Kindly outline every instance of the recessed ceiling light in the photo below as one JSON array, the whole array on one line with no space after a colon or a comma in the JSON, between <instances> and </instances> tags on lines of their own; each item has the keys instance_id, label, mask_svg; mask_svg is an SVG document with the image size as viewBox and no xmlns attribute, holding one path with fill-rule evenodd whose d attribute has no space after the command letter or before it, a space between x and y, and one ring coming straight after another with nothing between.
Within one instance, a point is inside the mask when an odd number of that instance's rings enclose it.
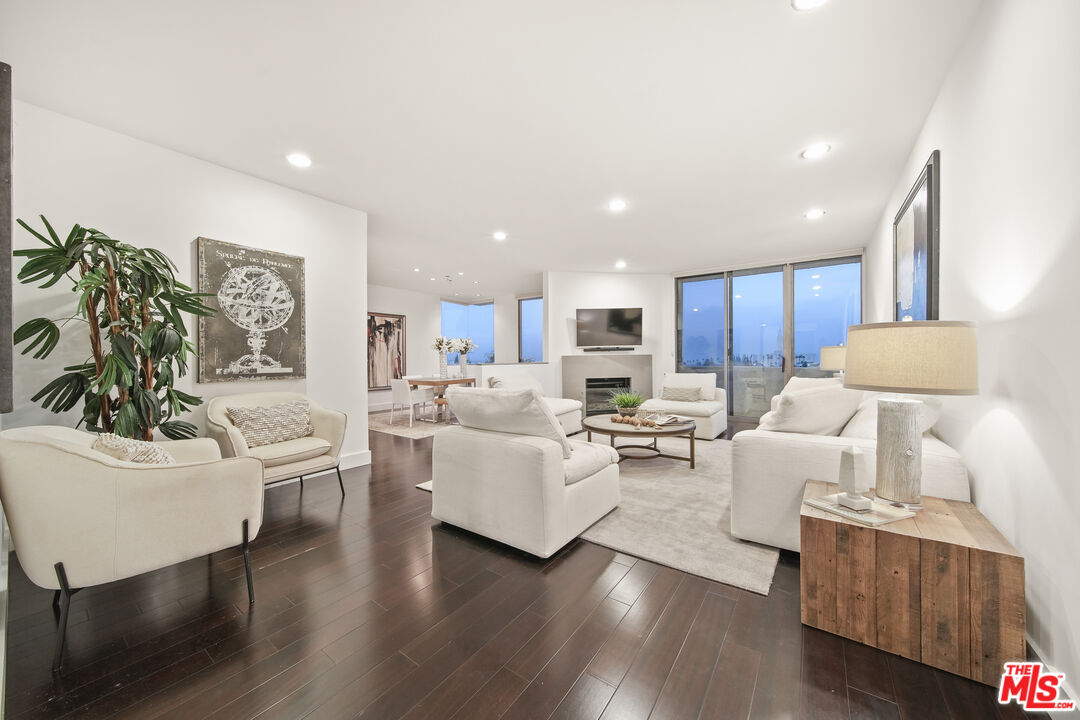
<instances>
[{"instance_id":1,"label":"recessed ceiling light","mask_svg":"<svg viewBox=\"0 0 1080 720\"><path fill-rule=\"evenodd\" d=\"M312 165L312 161L310 157L303 153L295 152L287 155L286 158L289 163L295 167L300 168L307 168Z\"/></svg>"},{"instance_id":2,"label":"recessed ceiling light","mask_svg":"<svg viewBox=\"0 0 1080 720\"><path fill-rule=\"evenodd\" d=\"M831 146L826 143L817 143L811 145L802 151L800 155L805 159L817 159L822 157L831 150Z\"/></svg>"},{"instance_id":3,"label":"recessed ceiling light","mask_svg":"<svg viewBox=\"0 0 1080 720\"><path fill-rule=\"evenodd\" d=\"M693 312L697 312L700 310L697 308L693 308L692 310Z\"/></svg>"},{"instance_id":4,"label":"recessed ceiling light","mask_svg":"<svg viewBox=\"0 0 1080 720\"><path fill-rule=\"evenodd\" d=\"M792 9L799 11L806 11L816 9L824 5L828 0L791 0Z\"/></svg>"},{"instance_id":5,"label":"recessed ceiling light","mask_svg":"<svg viewBox=\"0 0 1080 720\"><path fill-rule=\"evenodd\" d=\"M505 241L508 237L506 231L499 230L494 232L492 236L494 240L499 241Z\"/></svg>"},{"instance_id":6,"label":"recessed ceiling light","mask_svg":"<svg viewBox=\"0 0 1080 720\"><path fill-rule=\"evenodd\" d=\"M767 323L761 323L761 327L767 327Z\"/></svg>"},{"instance_id":7,"label":"recessed ceiling light","mask_svg":"<svg viewBox=\"0 0 1080 720\"><path fill-rule=\"evenodd\" d=\"M817 291L821 290L821 286L820 285L816 285L811 288L813 291Z\"/></svg>"},{"instance_id":8,"label":"recessed ceiling light","mask_svg":"<svg viewBox=\"0 0 1080 720\"><path fill-rule=\"evenodd\" d=\"M618 269L622 269L626 268L627 264L624 260L617 260L615 263L615 268Z\"/></svg>"},{"instance_id":9,"label":"recessed ceiling light","mask_svg":"<svg viewBox=\"0 0 1080 720\"><path fill-rule=\"evenodd\" d=\"M415 267L414 269L413 267L413 272L419 272L420 270L420 268L419 267Z\"/></svg>"},{"instance_id":10,"label":"recessed ceiling light","mask_svg":"<svg viewBox=\"0 0 1080 720\"><path fill-rule=\"evenodd\" d=\"M822 276L819 274L813 274L810 278L815 280L820 278Z\"/></svg>"},{"instance_id":11,"label":"recessed ceiling light","mask_svg":"<svg viewBox=\"0 0 1080 720\"><path fill-rule=\"evenodd\" d=\"M431 277L429 278L431 281L435 281L436 279L435 277Z\"/></svg>"},{"instance_id":12,"label":"recessed ceiling light","mask_svg":"<svg viewBox=\"0 0 1080 720\"><path fill-rule=\"evenodd\" d=\"M457 276L463 276L464 274L464 272L460 272L460 270L457 274L459 275Z\"/></svg>"},{"instance_id":13,"label":"recessed ceiling light","mask_svg":"<svg viewBox=\"0 0 1080 720\"><path fill-rule=\"evenodd\" d=\"M819 208L812 208L804 213L804 217L807 219L812 220L818 219L822 217L826 214L824 210Z\"/></svg>"},{"instance_id":14,"label":"recessed ceiling light","mask_svg":"<svg viewBox=\"0 0 1080 720\"><path fill-rule=\"evenodd\" d=\"M619 196L608 201L607 208L611 213L621 213L627 209L628 205L627 201Z\"/></svg>"},{"instance_id":15,"label":"recessed ceiling light","mask_svg":"<svg viewBox=\"0 0 1080 720\"><path fill-rule=\"evenodd\" d=\"M818 293L814 293L814 297L818 297L821 295Z\"/></svg>"},{"instance_id":16,"label":"recessed ceiling light","mask_svg":"<svg viewBox=\"0 0 1080 720\"><path fill-rule=\"evenodd\" d=\"M473 283L474 285L479 284L479 281L478 280L474 280Z\"/></svg>"},{"instance_id":17,"label":"recessed ceiling light","mask_svg":"<svg viewBox=\"0 0 1080 720\"><path fill-rule=\"evenodd\" d=\"M741 299L741 294L738 294L734 295L735 300L736 299Z\"/></svg>"}]
</instances>

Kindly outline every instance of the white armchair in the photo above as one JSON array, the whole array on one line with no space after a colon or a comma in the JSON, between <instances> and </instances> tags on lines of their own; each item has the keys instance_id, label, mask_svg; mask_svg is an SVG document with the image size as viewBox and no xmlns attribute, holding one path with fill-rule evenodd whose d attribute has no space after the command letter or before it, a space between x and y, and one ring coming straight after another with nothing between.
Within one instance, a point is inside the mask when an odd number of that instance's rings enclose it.
<instances>
[{"instance_id":1,"label":"white armchair","mask_svg":"<svg viewBox=\"0 0 1080 720\"><path fill-rule=\"evenodd\" d=\"M262 467L254 458L245 457L222 460L217 444L209 438L160 443L176 458L177 464L149 465L121 461L91 448L95 435L66 427L40 426L7 430L0 434L0 500L7 516L17 556L30 581L41 587L55 590L60 616L53 670L60 671L71 595L78 589L119 580L242 544L250 602L254 602L248 543L256 536L262 523L263 499Z\"/></svg>"},{"instance_id":2,"label":"white armchair","mask_svg":"<svg viewBox=\"0 0 1080 720\"><path fill-rule=\"evenodd\" d=\"M664 374L663 387L660 397L647 400L641 407L644 411L669 413L692 418L696 423L695 437L711 441L724 433L727 428L727 395L725 389L716 387L716 373L671 373ZM688 401L664 397L668 388L679 390L699 389L699 399Z\"/></svg>"},{"instance_id":3,"label":"white armchair","mask_svg":"<svg viewBox=\"0 0 1080 720\"><path fill-rule=\"evenodd\" d=\"M214 397L207 404L207 434L216 441L223 457L254 457L262 462L264 484L270 484L299 477L302 487L304 476L327 470L336 470L342 495L344 488L339 466L339 460L344 438L347 418L344 413L320 407L302 394L285 392L265 392ZM232 424L227 413L229 407L267 406L298 401L307 401L314 433L310 436L273 444L249 447L239 429Z\"/></svg>"},{"instance_id":4,"label":"white armchair","mask_svg":"<svg viewBox=\"0 0 1080 720\"><path fill-rule=\"evenodd\" d=\"M535 390L495 390L451 387L446 395L460 425L436 433L433 444L432 515L438 519L546 559L617 506L620 500L618 456L612 447L569 439L549 407Z\"/></svg>"}]
</instances>

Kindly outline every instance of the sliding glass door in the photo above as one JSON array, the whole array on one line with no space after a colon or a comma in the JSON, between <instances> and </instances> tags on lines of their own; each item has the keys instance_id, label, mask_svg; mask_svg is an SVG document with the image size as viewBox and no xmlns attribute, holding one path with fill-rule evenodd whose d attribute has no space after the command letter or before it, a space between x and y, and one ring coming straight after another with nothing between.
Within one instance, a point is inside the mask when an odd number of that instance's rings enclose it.
<instances>
[{"instance_id":1,"label":"sliding glass door","mask_svg":"<svg viewBox=\"0 0 1080 720\"><path fill-rule=\"evenodd\" d=\"M716 372L718 387L727 388L729 414L736 418L754 420L770 409L771 401L793 375L819 377L831 375L834 370L820 367L822 348L846 344L847 326L861 322L861 255L746 269L677 279L677 367L679 372Z\"/></svg>"},{"instance_id":2,"label":"sliding glass door","mask_svg":"<svg viewBox=\"0 0 1080 720\"><path fill-rule=\"evenodd\" d=\"M782 267L733 272L731 280L730 338L728 360L728 386L729 413L738 417L758 417L768 411L772 396L779 393L785 383L784 338L784 272Z\"/></svg>"}]
</instances>

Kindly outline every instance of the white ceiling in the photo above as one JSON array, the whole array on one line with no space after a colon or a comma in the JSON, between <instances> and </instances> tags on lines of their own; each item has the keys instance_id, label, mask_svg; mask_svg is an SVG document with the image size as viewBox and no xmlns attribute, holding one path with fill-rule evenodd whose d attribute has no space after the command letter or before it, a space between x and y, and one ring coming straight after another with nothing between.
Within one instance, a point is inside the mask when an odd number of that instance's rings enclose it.
<instances>
[{"instance_id":1,"label":"white ceiling","mask_svg":"<svg viewBox=\"0 0 1080 720\"><path fill-rule=\"evenodd\" d=\"M979 0L833 0L820 10L796 13L787 0L548 0L544 2L413 0L187 0L173 3L109 0L0 0L0 59L11 63L20 99L369 212L370 282L446 293L427 278L451 273L468 294L536 291L542 270L609 271L620 257L630 272L668 272L814 254L865 245ZM822 139L835 149L814 163L797 157L802 147ZM314 166L303 172L286 165L283 155L296 149L312 155ZM603 206L615 194L629 200L629 211L614 217ZM809 223L802 213L813 205L827 209L825 218ZM504 244L490 239L496 228L511 234Z\"/></svg>"}]
</instances>

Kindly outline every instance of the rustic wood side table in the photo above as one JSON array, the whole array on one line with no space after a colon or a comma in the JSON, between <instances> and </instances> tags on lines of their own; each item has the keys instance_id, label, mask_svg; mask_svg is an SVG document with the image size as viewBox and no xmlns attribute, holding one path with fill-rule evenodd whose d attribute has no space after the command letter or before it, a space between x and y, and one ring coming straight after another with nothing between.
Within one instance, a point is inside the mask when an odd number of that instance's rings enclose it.
<instances>
[{"instance_id":1,"label":"rustic wood side table","mask_svg":"<svg viewBox=\"0 0 1080 720\"><path fill-rule=\"evenodd\" d=\"M923 509L911 518L873 527L803 504L800 521L801 545L801 618L805 624L987 684L998 686L1004 662L1026 660L1025 630L1026 616L1023 558L972 504L923 496ZM837 485L808 480L803 498L817 497L838 492Z\"/></svg>"}]
</instances>

